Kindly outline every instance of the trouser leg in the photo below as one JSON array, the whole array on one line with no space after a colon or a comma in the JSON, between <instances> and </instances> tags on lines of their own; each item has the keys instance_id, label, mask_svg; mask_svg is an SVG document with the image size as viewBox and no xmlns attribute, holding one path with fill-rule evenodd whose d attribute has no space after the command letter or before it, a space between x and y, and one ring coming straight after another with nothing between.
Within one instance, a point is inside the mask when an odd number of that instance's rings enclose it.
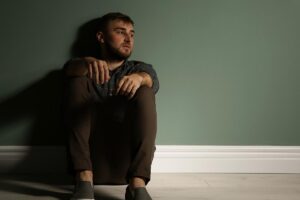
<instances>
[{"instance_id":1,"label":"trouser leg","mask_svg":"<svg viewBox=\"0 0 300 200\"><path fill-rule=\"evenodd\" d=\"M125 123L130 124L129 132L131 130L132 154L132 160L128 172L126 179L129 184L129 178L136 177L140 177L144 179L146 185L150 181L151 173L151 166L154 155L156 149L155 145L155 141L157 129L157 117L155 99L155 95L152 89L146 86L141 86L137 91L134 97L129 101L129 105Z\"/></svg>"},{"instance_id":2,"label":"trouser leg","mask_svg":"<svg viewBox=\"0 0 300 200\"><path fill-rule=\"evenodd\" d=\"M63 116L65 129L68 135L68 140L67 149L72 161L73 167L73 173L78 170L92 170L92 165L90 157L89 140L92 129L93 112L95 103L94 102L94 89L91 80L86 77L72 77L65 80L64 89L64 97Z\"/></svg>"}]
</instances>

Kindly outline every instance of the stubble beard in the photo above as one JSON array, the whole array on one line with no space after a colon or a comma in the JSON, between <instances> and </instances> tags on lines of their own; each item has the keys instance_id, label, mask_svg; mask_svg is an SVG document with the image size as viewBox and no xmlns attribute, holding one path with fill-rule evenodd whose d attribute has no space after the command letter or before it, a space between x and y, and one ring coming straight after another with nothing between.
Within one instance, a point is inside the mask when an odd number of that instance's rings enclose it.
<instances>
[{"instance_id":1,"label":"stubble beard","mask_svg":"<svg viewBox=\"0 0 300 200\"><path fill-rule=\"evenodd\" d=\"M107 52L107 57L108 55L110 59L120 61L127 59L131 56L132 51L129 52L131 53L126 54L121 52L117 49L112 46L111 44L107 43L105 44L105 48Z\"/></svg>"}]
</instances>

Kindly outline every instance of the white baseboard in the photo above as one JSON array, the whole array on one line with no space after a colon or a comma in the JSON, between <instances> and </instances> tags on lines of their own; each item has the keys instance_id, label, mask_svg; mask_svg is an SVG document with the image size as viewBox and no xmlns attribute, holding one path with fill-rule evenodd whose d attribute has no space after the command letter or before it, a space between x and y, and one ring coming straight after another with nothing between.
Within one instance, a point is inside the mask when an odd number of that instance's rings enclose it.
<instances>
[{"instance_id":1,"label":"white baseboard","mask_svg":"<svg viewBox=\"0 0 300 200\"><path fill-rule=\"evenodd\" d=\"M300 173L300 146L196 146L174 145L157 145L152 167L152 172L171 173L224 173ZM63 146L0 146L0 173L18 172L21 173L64 173L66 165L66 148Z\"/></svg>"},{"instance_id":2,"label":"white baseboard","mask_svg":"<svg viewBox=\"0 0 300 200\"><path fill-rule=\"evenodd\" d=\"M154 172L188 172L211 173L300 173L300 146L163 146L157 146L157 152L152 167Z\"/></svg>"}]
</instances>

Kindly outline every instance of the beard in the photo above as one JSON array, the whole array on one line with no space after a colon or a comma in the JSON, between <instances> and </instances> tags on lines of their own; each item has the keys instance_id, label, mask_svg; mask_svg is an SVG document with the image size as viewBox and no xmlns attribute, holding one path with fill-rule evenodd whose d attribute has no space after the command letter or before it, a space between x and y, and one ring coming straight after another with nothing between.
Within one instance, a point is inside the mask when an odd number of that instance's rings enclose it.
<instances>
[{"instance_id":1,"label":"beard","mask_svg":"<svg viewBox=\"0 0 300 200\"><path fill-rule=\"evenodd\" d=\"M118 61L124 60L130 57L132 52L131 50L129 53L124 53L114 47L108 42L109 43L105 43L104 47L110 59L115 60L120 60Z\"/></svg>"}]
</instances>

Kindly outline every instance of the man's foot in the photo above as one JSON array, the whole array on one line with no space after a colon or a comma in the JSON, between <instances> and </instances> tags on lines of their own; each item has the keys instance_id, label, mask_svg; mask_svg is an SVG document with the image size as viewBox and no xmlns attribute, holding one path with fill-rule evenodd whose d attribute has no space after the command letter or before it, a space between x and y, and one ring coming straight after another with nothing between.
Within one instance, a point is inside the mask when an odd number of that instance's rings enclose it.
<instances>
[{"instance_id":1,"label":"man's foot","mask_svg":"<svg viewBox=\"0 0 300 200\"><path fill-rule=\"evenodd\" d=\"M131 189L132 188L128 185L126 189L125 198L125 200L152 200L151 196L149 194L146 189L146 187L138 187Z\"/></svg>"},{"instance_id":2,"label":"man's foot","mask_svg":"<svg viewBox=\"0 0 300 200\"><path fill-rule=\"evenodd\" d=\"M81 181L77 181L76 186L75 184L73 195L71 199L72 200L94 200L94 190L92 182L88 181L84 181L80 180Z\"/></svg>"}]
</instances>

